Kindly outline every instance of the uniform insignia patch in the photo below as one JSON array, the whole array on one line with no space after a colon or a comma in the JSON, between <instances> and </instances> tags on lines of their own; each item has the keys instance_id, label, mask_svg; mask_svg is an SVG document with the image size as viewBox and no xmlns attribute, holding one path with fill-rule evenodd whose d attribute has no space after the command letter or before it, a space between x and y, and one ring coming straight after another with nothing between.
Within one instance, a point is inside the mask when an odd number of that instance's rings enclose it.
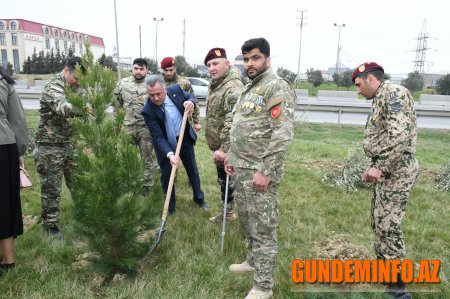
<instances>
[{"instance_id":1,"label":"uniform insignia patch","mask_svg":"<svg viewBox=\"0 0 450 299\"><path fill-rule=\"evenodd\" d=\"M281 108L279 106L275 106L277 107L272 108L271 113L271 117L275 119L276 118L281 114Z\"/></svg>"},{"instance_id":2,"label":"uniform insignia patch","mask_svg":"<svg viewBox=\"0 0 450 299\"><path fill-rule=\"evenodd\" d=\"M363 65L360 65L358 69L360 73L361 72L364 72L365 70L365 64L361 64Z\"/></svg>"},{"instance_id":3,"label":"uniform insignia patch","mask_svg":"<svg viewBox=\"0 0 450 299\"><path fill-rule=\"evenodd\" d=\"M221 52L221 51L217 49L215 51L216 56L220 57L221 55L222 57Z\"/></svg>"},{"instance_id":4,"label":"uniform insignia patch","mask_svg":"<svg viewBox=\"0 0 450 299\"><path fill-rule=\"evenodd\" d=\"M397 113L400 112L400 111L402 107L400 102L396 102L391 104L390 105L392 111Z\"/></svg>"},{"instance_id":5,"label":"uniform insignia patch","mask_svg":"<svg viewBox=\"0 0 450 299\"><path fill-rule=\"evenodd\" d=\"M389 91L388 99L391 101L397 98L398 96L397 97L397 92L395 91L391 91L390 93Z\"/></svg>"}]
</instances>

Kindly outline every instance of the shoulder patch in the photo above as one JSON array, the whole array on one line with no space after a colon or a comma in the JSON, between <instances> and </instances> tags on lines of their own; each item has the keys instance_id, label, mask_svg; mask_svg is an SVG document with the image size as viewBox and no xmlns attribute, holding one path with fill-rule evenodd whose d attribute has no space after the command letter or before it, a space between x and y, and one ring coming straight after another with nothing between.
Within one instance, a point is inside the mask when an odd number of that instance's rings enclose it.
<instances>
[{"instance_id":1,"label":"shoulder patch","mask_svg":"<svg viewBox=\"0 0 450 299\"><path fill-rule=\"evenodd\" d=\"M279 117L280 113L281 115L281 110L280 106L275 106L277 107L272 108L271 113L271 117L275 119L275 118Z\"/></svg>"},{"instance_id":2,"label":"shoulder patch","mask_svg":"<svg viewBox=\"0 0 450 299\"><path fill-rule=\"evenodd\" d=\"M399 102L395 102L391 104L390 105L392 111L397 113L400 112L400 111L402 107L401 103Z\"/></svg>"},{"instance_id":3,"label":"shoulder patch","mask_svg":"<svg viewBox=\"0 0 450 299\"><path fill-rule=\"evenodd\" d=\"M390 91L387 97L389 101L390 101L394 100L398 98L397 91Z\"/></svg>"}]
</instances>

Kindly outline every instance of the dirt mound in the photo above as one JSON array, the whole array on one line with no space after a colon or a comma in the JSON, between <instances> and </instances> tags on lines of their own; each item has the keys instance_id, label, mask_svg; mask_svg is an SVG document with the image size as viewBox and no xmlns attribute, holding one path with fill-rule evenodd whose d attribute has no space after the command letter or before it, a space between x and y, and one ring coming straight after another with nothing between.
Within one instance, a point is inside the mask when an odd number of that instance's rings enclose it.
<instances>
[{"instance_id":1,"label":"dirt mound","mask_svg":"<svg viewBox=\"0 0 450 299\"><path fill-rule=\"evenodd\" d=\"M339 259L343 260L352 259L370 259L370 255L367 248L363 247L363 246L351 243L346 236L342 235L338 235L323 239L325 240L315 242L313 248L316 253L317 258L326 259Z\"/></svg>"}]
</instances>

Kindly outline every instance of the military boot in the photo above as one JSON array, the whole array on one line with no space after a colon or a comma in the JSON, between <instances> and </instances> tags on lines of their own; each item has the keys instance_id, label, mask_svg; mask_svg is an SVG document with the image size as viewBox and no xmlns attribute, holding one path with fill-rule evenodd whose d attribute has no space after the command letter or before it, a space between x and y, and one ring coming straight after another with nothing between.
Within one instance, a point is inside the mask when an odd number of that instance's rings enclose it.
<instances>
[{"instance_id":1,"label":"military boot","mask_svg":"<svg viewBox=\"0 0 450 299\"><path fill-rule=\"evenodd\" d=\"M61 241L65 239L64 238L63 234L62 234L57 226L52 226L54 227L49 227L44 229L47 234L53 238Z\"/></svg>"},{"instance_id":2,"label":"military boot","mask_svg":"<svg viewBox=\"0 0 450 299\"><path fill-rule=\"evenodd\" d=\"M260 290L259 288L253 287L245 298L246 299L267 299L271 298L273 294L272 291L273 290L269 290L263 291L265 290Z\"/></svg>"},{"instance_id":3,"label":"military boot","mask_svg":"<svg viewBox=\"0 0 450 299\"><path fill-rule=\"evenodd\" d=\"M397 299L411 299L411 295L407 289L405 284L402 280L400 274L398 274L397 279L397 283L389 283L387 287L386 288L385 293L390 296Z\"/></svg>"},{"instance_id":4,"label":"military boot","mask_svg":"<svg viewBox=\"0 0 450 299\"><path fill-rule=\"evenodd\" d=\"M234 210L234 201L227 204L226 218L228 221L232 221L236 219L237 219L237 217ZM221 212L214 216L209 218L209 221L214 222L221 222L223 219L223 203L222 206Z\"/></svg>"},{"instance_id":5,"label":"military boot","mask_svg":"<svg viewBox=\"0 0 450 299\"><path fill-rule=\"evenodd\" d=\"M246 261L242 262L244 263L238 264L233 264L229 266L229 270L234 273L240 275L242 275L253 274L254 270L255 270L253 266L252 266Z\"/></svg>"}]
</instances>

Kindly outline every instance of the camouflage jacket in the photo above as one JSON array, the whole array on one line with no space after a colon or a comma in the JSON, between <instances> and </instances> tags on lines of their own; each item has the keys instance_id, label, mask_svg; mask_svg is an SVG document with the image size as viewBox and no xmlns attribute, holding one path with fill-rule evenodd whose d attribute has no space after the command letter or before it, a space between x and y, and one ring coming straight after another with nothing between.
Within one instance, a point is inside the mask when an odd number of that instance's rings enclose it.
<instances>
[{"instance_id":1,"label":"camouflage jacket","mask_svg":"<svg viewBox=\"0 0 450 299\"><path fill-rule=\"evenodd\" d=\"M165 83L167 86L173 84L177 84L185 91L191 94L195 97L195 94L191 84L189 81L186 77L180 76L176 73L175 75L172 79L168 79L167 77L163 75ZM192 123L196 124L199 123L200 112L198 102L195 103L194 111L191 117Z\"/></svg>"},{"instance_id":2,"label":"camouflage jacket","mask_svg":"<svg viewBox=\"0 0 450 299\"><path fill-rule=\"evenodd\" d=\"M116 98L116 108L123 108L125 112L124 126L133 126L135 125L145 127L144 117L140 114L143 108L147 97L147 92L146 87L145 78L141 80L137 81L133 76L124 78L117 84L115 89L114 94Z\"/></svg>"},{"instance_id":3,"label":"camouflage jacket","mask_svg":"<svg viewBox=\"0 0 450 299\"><path fill-rule=\"evenodd\" d=\"M40 118L35 137L35 141L41 143L69 143L73 134L73 130L68 120L72 117L72 106L66 98L65 88L71 88L65 81L64 73L62 72L53 76L45 86L40 98L40 107L38 110Z\"/></svg>"},{"instance_id":4,"label":"camouflage jacket","mask_svg":"<svg viewBox=\"0 0 450 299\"><path fill-rule=\"evenodd\" d=\"M232 116L226 118L227 114L230 114L244 88L240 74L238 69L234 67L230 67L229 71L223 79L217 82L212 81L209 86L208 95L206 105L206 120L205 135L209 148L213 151L220 150L226 153L229 148L229 131L231 127Z\"/></svg>"},{"instance_id":5,"label":"camouflage jacket","mask_svg":"<svg viewBox=\"0 0 450 299\"><path fill-rule=\"evenodd\" d=\"M293 136L293 128L294 106L296 98L296 94L287 82L279 77L270 69L247 83L245 91L241 95L234 109L235 111L230 136L229 165L236 167L251 169L255 169L265 175L275 175L276 170L284 168L284 158L287 147Z\"/></svg>"},{"instance_id":6,"label":"camouflage jacket","mask_svg":"<svg viewBox=\"0 0 450 299\"><path fill-rule=\"evenodd\" d=\"M374 163L373 166L384 172L390 172L395 165L401 158L404 153L415 154L417 138L416 113L414 106L414 101L410 93L405 87L386 81L379 86L374 97L372 105L372 110L368 117L364 134L364 149L368 157L373 158Z\"/></svg>"}]
</instances>

